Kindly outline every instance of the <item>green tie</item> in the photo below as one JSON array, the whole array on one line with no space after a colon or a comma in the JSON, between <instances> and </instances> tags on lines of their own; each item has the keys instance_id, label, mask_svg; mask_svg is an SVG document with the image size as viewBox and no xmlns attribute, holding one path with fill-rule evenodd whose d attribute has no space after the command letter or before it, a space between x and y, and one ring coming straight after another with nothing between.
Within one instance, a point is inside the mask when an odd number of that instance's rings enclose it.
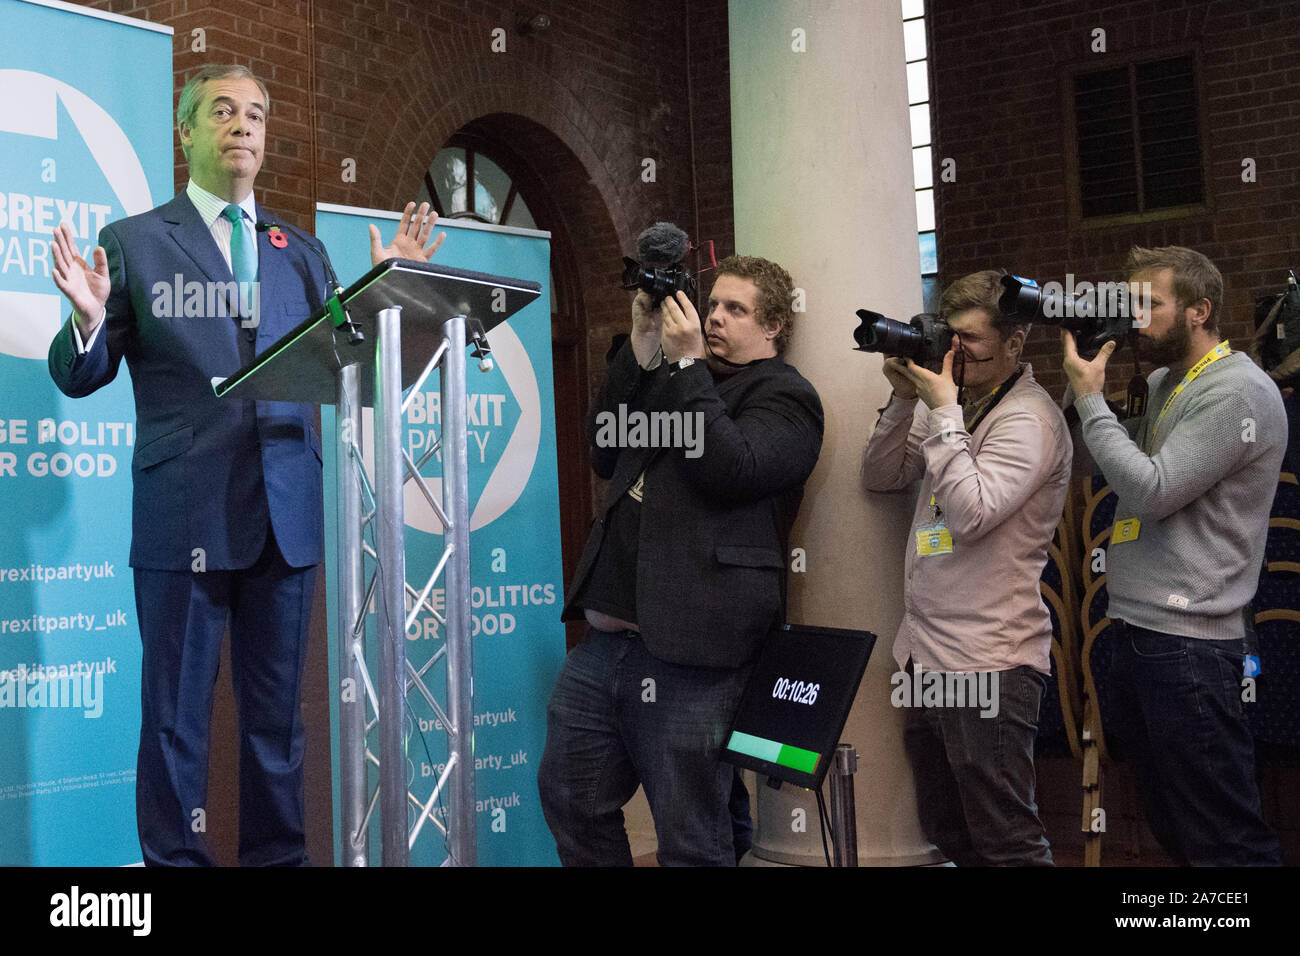
<instances>
[{"instance_id":1,"label":"green tie","mask_svg":"<svg viewBox=\"0 0 1300 956\"><path fill-rule=\"evenodd\" d=\"M238 205L229 204L221 214L232 223L231 246L231 260L232 272L239 286L241 318L246 319L253 316L256 299L253 285L257 277L257 253L255 241L251 238L243 216L243 211Z\"/></svg>"}]
</instances>

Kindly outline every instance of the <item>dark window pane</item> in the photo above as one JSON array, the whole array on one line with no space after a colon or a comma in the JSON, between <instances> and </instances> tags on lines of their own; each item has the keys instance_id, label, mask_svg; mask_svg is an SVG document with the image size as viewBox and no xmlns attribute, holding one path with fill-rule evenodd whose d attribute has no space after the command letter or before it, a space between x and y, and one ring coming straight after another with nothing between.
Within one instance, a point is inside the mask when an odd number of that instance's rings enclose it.
<instances>
[{"instance_id":1,"label":"dark window pane","mask_svg":"<svg viewBox=\"0 0 1300 956\"><path fill-rule=\"evenodd\" d=\"M514 226L533 229L538 227L523 197L517 195L512 205L508 216L504 224Z\"/></svg>"},{"instance_id":2,"label":"dark window pane","mask_svg":"<svg viewBox=\"0 0 1300 956\"><path fill-rule=\"evenodd\" d=\"M1082 212L1085 217L1138 211L1137 170L1133 144L1133 132L1127 67L1121 67L1075 76L1075 115L1077 127L1079 182Z\"/></svg>"},{"instance_id":3,"label":"dark window pane","mask_svg":"<svg viewBox=\"0 0 1300 956\"><path fill-rule=\"evenodd\" d=\"M1144 208L1151 209L1202 202L1204 198L1195 84L1194 62L1189 55L1138 65L1135 72L1139 130L1142 154Z\"/></svg>"}]
</instances>

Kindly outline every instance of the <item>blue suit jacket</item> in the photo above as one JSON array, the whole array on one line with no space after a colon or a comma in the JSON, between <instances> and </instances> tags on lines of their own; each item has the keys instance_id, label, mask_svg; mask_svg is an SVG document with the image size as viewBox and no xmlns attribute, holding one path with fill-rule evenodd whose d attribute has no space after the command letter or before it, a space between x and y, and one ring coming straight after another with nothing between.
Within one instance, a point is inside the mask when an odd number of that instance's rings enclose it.
<instances>
[{"instance_id":1,"label":"blue suit jacket","mask_svg":"<svg viewBox=\"0 0 1300 956\"><path fill-rule=\"evenodd\" d=\"M212 313L207 292L211 284L235 281L216 243L187 194L181 193L166 205L106 226L98 237L107 254L112 282L104 326L88 353L78 356L70 318L50 346L49 368L56 385L72 398L87 395L113 380L124 358L132 376L137 418L133 465L133 536L129 561L134 568L196 570L200 548L206 570L246 569L260 557L269 525L288 564L298 568L320 563L322 556L322 484L320 440L311 404L217 399L210 380L232 374L310 315L324 300L326 285L323 263L291 232L286 248L273 247L266 232L258 233L260 314L256 329L242 329L237 310L225 306ZM189 315L176 315L176 285L199 282L203 305L192 299Z\"/></svg>"}]
</instances>

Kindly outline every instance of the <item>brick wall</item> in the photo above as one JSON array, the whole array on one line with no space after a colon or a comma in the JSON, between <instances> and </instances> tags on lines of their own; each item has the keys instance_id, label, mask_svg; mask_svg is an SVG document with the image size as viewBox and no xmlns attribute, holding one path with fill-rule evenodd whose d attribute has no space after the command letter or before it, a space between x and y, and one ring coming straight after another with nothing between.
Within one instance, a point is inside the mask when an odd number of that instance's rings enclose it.
<instances>
[{"instance_id":1,"label":"brick wall","mask_svg":"<svg viewBox=\"0 0 1300 956\"><path fill-rule=\"evenodd\" d=\"M539 227L565 233L575 248L588 334L591 387L598 385L609 338L628 324L626 298L616 285L620 257L647 223L661 218L679 222L690 233L717 240L721 255L732 249L730 133L725 0L623 0L597 4L575 0L532 5L486 0L449 2L301 0L97 0L90 6L173 26L177 93L189 72L202 63L231 61L248 65L267 82L272 101L265 164L258 180L259 199L300 227L311 228L314 201L397 209L418 192L428 163L450 136L472 121L492 117L483 127L526 158L550 192L552 221L539 221ZM522 35L516 17L541 8L552 18L549 29ZM343 160L356 159L356 182L342 181ZM505 52L492 52L494 29L505 28ZM642 180L645 158L655 160L655 182ZM177 146L177 189L188 176ZM205 51L194 52L194 29L204 30ZM697 166L692 180L692 105ZM314 65L315 97L309 95Z\"/></svg>"},{"instance_id":2,"label":"brick wall","mask_svg":"<svg viewBox=\"0 0 1300 956\"><path fill-rule=\"evenodd\" d=\"M1187 245L1207 254L1225 274L1226 296L1223 329L1240 348L1251 334L1254 296L1280 290L1287 268L1300 265L1300 196L1300 7L1285 0L1124 2L1036 0L1007 4L990 0L933 0L929 22L932 61L935 157L956 159L956 182L936 182L939 262L943 284L976 269L999 265L1016 273L1061 281L1068 272L1088 281L1117 280L1129 246ZM1184 218L1084 229L1070 226L1066 174L1068 69L1074 65L1101 68L1134 51L1154 51L1189 42L1197 46L1203 112L1200 127L1208 159L1207 212ZM1064 389L1056 331L1035 328L1027 351L1037 375L1055 395ZM1123 362L1112 362L1111 387L1118 387L1133 371L1126 350ZM1242 160L1255 159L1256 182L1242 182ZM1106 53L1092 53L1093 30L1105 30Z\"/></svg>"}]
</instances>

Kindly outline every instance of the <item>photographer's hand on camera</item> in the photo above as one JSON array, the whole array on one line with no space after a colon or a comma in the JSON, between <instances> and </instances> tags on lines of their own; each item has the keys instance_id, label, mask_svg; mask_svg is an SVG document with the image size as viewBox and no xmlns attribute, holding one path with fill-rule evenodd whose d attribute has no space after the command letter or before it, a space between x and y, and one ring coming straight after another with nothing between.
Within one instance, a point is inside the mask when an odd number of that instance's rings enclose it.
<instances>
[{"instance_id":1,"label":"photographer's hand on camera","mask_svg":"<svg viewBox=\"0 0 1300 956\"><path fill-rule=\"evenodd\" d=\"M633 301L632 308L633 325L630 338L633 351L638 363L644 370L654 365L661 346L662 308L653 305L651 295L640 290Z\"/></svg>"},{"instance_id":2,"label":"photographer's hand on camera","mask_svg":"<svg viewBox=\"0 0 1300 956\"><path fill-rule=\"evenodd\" d=\"M893 390L894 395L901 400L910 401L917 398L917 391L911 380L907 376L905 371L906 367L904 359L894 356L885 358L883 365L883 371Z\"/></svg>"},{"instance_id":3,"label":"photographer's hand on camera","mask_svg":"<svg viewBox=\"0 0 1300 956\"><path fill-rule=\"evenodd\" d=\"M955 351L950 349L945 355L940 373L936 374L908 359L902 360L899 366L900 373L912 386L916 395L931 409L958 404L958 390L953 375ZM896 359L891 359L887 361L900 361Z\"/></svg>"},{"instance_id":4,"label":"photographer's hand on camera","mask_svg":"<svg viewBox=\"0 0 1300 956\"><path fill-rule=\"evenodd\" d=\"M1085 361L1078 354L1074 336L1069 330L1062 330L1062 340L1065 352L1063 360L1063 368L1076 398L1091 394L1104 392L1106 364L1118 344L1114 341L1107 342L1092 361Z\"/></svg>"},{"instance_id":5,"label":"photographer's hand on camera","mask_svg":"<svg viewBox=\"0 0 1300 956\"><path fill-rule=\"evenodd\" d=\"M698 314L686 293L678 290L673 297L664 300L662 308L662 347L665 359L670 365L684 358L702 359L706 357L703 332Z\"/></svg>"}]
</instances>

